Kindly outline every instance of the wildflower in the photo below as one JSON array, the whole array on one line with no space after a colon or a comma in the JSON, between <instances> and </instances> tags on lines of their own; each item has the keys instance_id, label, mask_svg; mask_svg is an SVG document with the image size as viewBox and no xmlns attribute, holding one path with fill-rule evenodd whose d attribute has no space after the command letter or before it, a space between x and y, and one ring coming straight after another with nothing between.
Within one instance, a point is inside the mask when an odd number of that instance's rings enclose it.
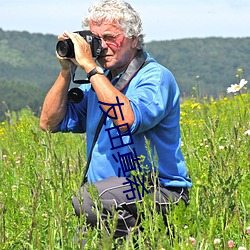
<instances>
[{"instance_id":1,"label":"wildflower","mask_svg":"<svg viewBox=\"0 0 250 250\"><path fill-rule=\"evenodd\" d=\"M250 227L249 225L246 229L246 232L249 236L250 234Z\"/></svg>"},{"instance_id":2,"label":"wildflower","mask_svg":"<svg viewBox=\"0 0 250 250\"><path fill-rule=\"evenodd\" d=\"M237 69L238 73L242 73L243 72L243 68L240 67Z\"/></svg>"},{"instance_id":3,"label":"wildflower","mask_svg":"<svg viewBox=\"0 0 250 250\"><path fill-rule=\"evenodd\" d=\"M217 238L215 239L214 240L214 244L220 244L221 242L222 241L218 238Z\"/></svg>"},{"instance_id":4,"label":"wildflower","mask_svg":"<svg viewBox=\"0 0 250 250\"><path fill-rule=\"evenodd\" d=\"M228 248L234 248L235 244L233 240L229 240L228 243Z\"/></svg>"},{"instance_id":5,"label":"wildflower","mask_svg":"<svg viewBox=\"0 0 250 250\"><path fill-rule=\"evenodd\" d=\"M245 137L246 136L250 136L250 130L248 130L244 132Z\"/></svg>"},{"instance_id":6,"label":"wildflower","mask_svg":"<svg viewBox=\"0 0 250 250\"><path fill-rule=\"evenodd\" d=\"M192 245L195 245L196 243L196 239L192 237L189 238L189 239Z\"/></svg>"},{"instance_id":7,"label":"wildflower","mask_svg":"<svg viewBox=\"0 0 250 250\"><path fill-rule=\"evenodd\" d=\"M192 109L201 109L201 107L199 103L192 103L191 106Z\"/></svg>"},{"instance_id":8,"label":"wildflower","mask_svg":"<svg viewBox=\"0 0 250 250\"><path fill-rule=\"evenodd\" d=\"M15 192L17 189L17 185L13 185L12 187L12 191Z\"/></svg>"},{"instance_id":9,"label":"wildflower","mask_svg":"<svg viewBox=\"0 0 250 250\"><path fill-rule=\"evenodd\" d=\"M197 185L201 185L202 184L201 180L197 180L196 183Z\"/></svg>"},{"instance_id":10,"label":"wildflower","mask_svg":"<svg viewBox=\"0 0 250 250\"><path fill-rule=\"evenodd\" d=\"M247 250L246 247L241 246L237 249L240 250Z\"/></svg>"},{"instance_id":11,"label":"wildflower","mask_svg":"<svg viewBox=\"0 0 250 250\"><path fill-rule=\"evenodd\" d=\"M42 215L42 216L45 222L46 221L48 220L48 214L44 212Z\"/></svg>"},{"instance_id":12,"label":"wildflower","mask_svg":"<svg viewBox=\"0 0 250 250\"><path fill-rule=\"evenodd\" d=\"M246 79L241 79L240 83L238 84L231 84L231 86L227 88L227 93L234 93L239 91L245 86L248 81L244 80Z\"/></svg>"},{"instance_id":13,"label":"wildflower","mask_svg":"<svg viewBox=\"0 0 250 250\"><path fill-rule=\"evenodd\" d=\"M220 145L219 148L219 150L224 150L224 146Z\"/></svg>"}]
</instances>

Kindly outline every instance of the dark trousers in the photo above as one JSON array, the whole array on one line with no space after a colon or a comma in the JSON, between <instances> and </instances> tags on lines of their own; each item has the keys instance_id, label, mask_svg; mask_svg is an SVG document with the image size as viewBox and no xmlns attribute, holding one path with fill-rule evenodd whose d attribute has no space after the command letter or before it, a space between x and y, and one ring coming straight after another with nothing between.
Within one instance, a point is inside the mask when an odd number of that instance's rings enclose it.
<instances>
[{"instance_id":1,"label":"dark trousers","mask_svg":"<svg viewBox=\"0 0 250 250\"><path fill-rule=\"evenodd\" d=\"M136 202L141 202L140 195L135 191L136 196L134 200L132 194L127 191L131 189L130 183L122 184L128 182L125 177L119 177L113 176L101 181L93 183L93 184L97 189L103 210L100 215L100 219L104 221L106 220L108 216L112 219L113 210L118 211L118 219L117 226L114 237L119 237L126 236L135 225L138 220ZM153 186L153 181L149 180L150 187L147 187L148 194L145 189L144 196L149 195L153 198L155 194L156 200L156 206L158 211L163 213L167 212L167 207L171 204L177 203L182 200L187 204L189 199L188 194L188 188L166 187L162 187L157 181ZM97 220L97 216L93 208L95 204L92 200L86 186L82 187L78 194L81 195L72 199L73 204L77 217L85 213L87 217L87 223L93 226L96 226Z\"/></svg>"}]
</instances>

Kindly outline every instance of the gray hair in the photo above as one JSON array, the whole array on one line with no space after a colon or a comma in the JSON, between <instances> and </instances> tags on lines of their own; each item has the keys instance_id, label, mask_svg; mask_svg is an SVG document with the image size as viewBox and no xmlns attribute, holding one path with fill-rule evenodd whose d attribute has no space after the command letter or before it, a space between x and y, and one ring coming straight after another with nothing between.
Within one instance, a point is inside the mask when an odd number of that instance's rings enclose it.
<instances>
[{"instance_id":1,"label":"gray hair","mask_svg":"<svg viewBox=\"0 0 250 250\"><path fill-rule=\"evenodd\" d=\"M132 8L130 4L124 1L118 0L105 0L100 2L94 3L89 9L89 15L84 18L82 24L82 28L89 28L89 24L90 20L99 24L101 24L104 19L111 23L115 23L124 31L127 38L131 38L136 37L138 38L137 49L143 49L144 45L144 34L142 34L142 24L141 19L138 13Z\"/></svg>"}]
</instances>

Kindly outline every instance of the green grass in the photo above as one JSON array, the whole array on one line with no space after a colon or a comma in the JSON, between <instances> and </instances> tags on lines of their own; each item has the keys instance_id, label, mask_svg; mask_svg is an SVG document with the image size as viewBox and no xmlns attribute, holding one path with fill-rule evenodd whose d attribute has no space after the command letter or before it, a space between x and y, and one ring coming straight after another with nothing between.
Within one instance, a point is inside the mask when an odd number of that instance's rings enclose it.
<instances>
[{"instance_id":1,"label":"green grass","mask_svg":"<svg viewBox=\"0 0 250 250\"><path fill-rule=\"evenodd\" d=\"M135 240L139 249L228 249L228 240L234 240L236 250L240 245L250 249L250 236L245 232L250 223L250 136L245 132L250 130L250 94L245 94L240 96L234 96L228 99L212 100L202 100L190 99L185 101L181 106L181 123L183 144L182 148L193 183L193 187L190 192L191 201L187 208L181 205L172 208L167 216L170 223L167 227L163 224L163 218L154 209L154 203L146 195L143 202L139 206L139 210L145 214L141 224L143 228L137 236L133 232L128 237L117 249L135 249ZM77 226L85 225L84 217L79 221L74 215L71 198L79 188L85 164L85 142L84 135L76 134L51 134L40 131L38 118L33 115L29 109L17 113L7 113L5 122L0 123L0 249L80 249L74 238ZM90 229L87 233L87 242L86 249L111 249L116 244L103 228L100 221L100 229ZM108 222L112 233L116 224L116 220ZM221 239L219 244L214 243L214 239ZM100 205L97 201L97 213L100 209Z\"/></svg>"}]
</instances>

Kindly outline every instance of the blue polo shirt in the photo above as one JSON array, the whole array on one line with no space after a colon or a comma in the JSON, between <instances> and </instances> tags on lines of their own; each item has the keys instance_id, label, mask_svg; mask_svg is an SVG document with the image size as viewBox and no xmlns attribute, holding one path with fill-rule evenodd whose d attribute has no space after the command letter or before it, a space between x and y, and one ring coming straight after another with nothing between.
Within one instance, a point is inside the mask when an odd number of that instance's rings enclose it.
<instances>
[{"instance_id":1,"label":"blue polo shirt","mask_svg":"<svg viewBox=\"0 0 250 250\"><path fill-rule=\"evenodd\" d=\"M99 181L111 176L128 176L129 172L121 171L121 164L118 157L133 152L139 157L143 156L144 160L142 164L148 168L157 168L160 181L163 186L186 187L191 187L191 181L187 175L187 170L181 150L181 143L179 119L180 119L179 89L175 80L171 72L147 55L147 61L151 61L135 75L128 85L122 92L129 100L134 113L135 119L133 124L127 134L119 135L119 131L108 116L105 125L103 125L93 151L88 173L88 182L94 182ZM87 137L87 156L89 154L97 126L101 118L102 114L96 94L91 88L90 84L85 84L80 86L84 94L83 100L77 104L68 102L67 112L65 117L58 127L58 131L65 132L86 133ZM111 83L115 85L121 75L118 75ZM146 149L146 141L149 143L151 150Z\"/></svg>"}]
</instances>

